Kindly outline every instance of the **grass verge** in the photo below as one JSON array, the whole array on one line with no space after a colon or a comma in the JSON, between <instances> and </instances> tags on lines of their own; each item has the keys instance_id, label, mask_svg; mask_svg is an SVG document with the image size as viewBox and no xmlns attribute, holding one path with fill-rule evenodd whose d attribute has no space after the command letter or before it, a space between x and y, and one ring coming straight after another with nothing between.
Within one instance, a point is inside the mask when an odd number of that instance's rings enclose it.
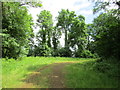
<instances>
[{"instance_id":1,"label":"grass verge","mask_svg":"<svg viewBox=\"0 0 120 90\"><path fill-rule=\"evenodd\" d=\"M118 78L116 78L110 75L110 71L112 73L115 73L113 72L112 71L112 69L108 71L103 73L104 72L100 72L100 71L96 69L95 71L94 67L96 63L96 61L90 61L86 62L68 65L65 67L65 71L68 73L65 75L66 81L66 86L68 86L70 88L117 88L118 86ZM113 67L113 71L115 71L116 68L114 68ZM115 66L112 64L110 64L110 66ZM102 69L104 68L102 67L101 67ZM98 66L97 64L96 66Z\"/></svg>"}]
</instances>

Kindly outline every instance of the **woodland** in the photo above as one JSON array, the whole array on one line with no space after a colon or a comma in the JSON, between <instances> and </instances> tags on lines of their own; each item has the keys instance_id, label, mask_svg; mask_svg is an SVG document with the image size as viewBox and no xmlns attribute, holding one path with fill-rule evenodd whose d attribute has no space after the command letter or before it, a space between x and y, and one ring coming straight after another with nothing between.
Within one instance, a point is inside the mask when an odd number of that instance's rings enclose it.
<instances>
[{"instance_id":1,"label":"woodland","mask_svg":"<svg viewBox=\"0 0 120 90\"><path fill-rule=\"evenodd\" d=\"M19 73L19 71L24 70L21 68L28 68L32 63L36 64L33 70L35 70L43 66L42 65L43 61L50 63L52 62L56 63L55 58L58 60L78 61L82 62L82 59L88 60L85 65L76 65L72 63L70 67L66 67L69 73L67 78L69 81L72 76L72 69L77 73L73 75L78 75L83 72L90 75L89 70L86 73L84 70L79 73L74 70L78 70L81 68L88 68L92 67L92 70L98 73L102 73L106 75L107 72L108 77L115 79L110 82L114 82L120 79L119 73L120 73L119 67L120 65L120 27L120 1L113 0L104 2L98 0L94 1L95 5L93 11L94 14L101 12L93 21L91 24L86 24L84 15L76 15L75 11L71 11L68 9L62 9L56 18L56 23L53 21L51 12L47 10L42 11L37 15L38 19L35 21L38 23L34 23L32 15L28 13L27 5L34 8L38 7L42 7L42 2L1 2L2 14L2 32L0 35L2 38L2 65L3 87L6 88L12 87L17 87L20 83L16 82L18 81L18 79L13 83L10 79L14 78L8 73L18 73L22 76L17 78L23 77L22 75L26 75L27 71ZM105 87L118 87L117 84L110 84L108 85L103 83L105 80L101 81L104 85L98 86L101 85L86 86L88 82L84 82L86 83L81 86L77 83L82 83L80 82L76 82L77 84L73 81L72 80L78 80L79 76L75 76L75 77L65 85L68 87L81 88L100 87L104 88ZM107 9L112 4L119 8L113 9ZM33 27L38 27L39 29L37 34L34 33ZM61 46L60 37L61 39L64 35L64 46ZM7 80L11 81L9 83L6 81L6 77L11 77ZM49 84L48 87L45 83L42 87L49 88ZM37 38L35 43L34 38ZM98 76L93 73L93 76ZM71 67L77 67L75 69ZM14 71L18 69L21 70ZM110 83L108 79L106 80ZM16 86L15 83L18 83ZM56 86L52 85L54 86L52 88ZM48 63L43 63L46 64ZM10 74L13 75L15 74Z\"/></svg>"}]
</instances>

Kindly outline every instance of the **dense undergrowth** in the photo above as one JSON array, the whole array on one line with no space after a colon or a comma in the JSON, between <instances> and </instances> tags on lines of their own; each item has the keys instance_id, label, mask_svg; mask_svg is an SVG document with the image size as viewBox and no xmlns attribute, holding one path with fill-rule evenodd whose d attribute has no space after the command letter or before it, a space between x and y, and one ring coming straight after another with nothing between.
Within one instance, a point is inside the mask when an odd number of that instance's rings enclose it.
<instances>
[{"instance_id":1,"label":"dense undergrowth","mask_svg":"<svg viewBox=\"0 0 120 90\"><path fill-rule=\"evenodd\" d=\"M75 88L117 88L120 86L118 85L119 83L120 76L119 75L120 72L119 67L120 63L115 62L117 61L109 60L110 61L105 60L101 61L102 60L97 60L95 61L91 61L80 63L75 64L66 66L66 73L67 71L66 77L65 75L67 82L66 80L66 84L68 87Z\"/></svg>"}]
</instances>

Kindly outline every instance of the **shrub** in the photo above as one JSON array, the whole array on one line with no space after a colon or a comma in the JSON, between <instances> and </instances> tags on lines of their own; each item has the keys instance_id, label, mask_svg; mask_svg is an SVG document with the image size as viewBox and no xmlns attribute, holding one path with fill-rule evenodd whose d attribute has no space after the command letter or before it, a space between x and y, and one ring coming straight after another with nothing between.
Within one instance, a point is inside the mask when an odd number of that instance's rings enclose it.
<instances>
[{"instance_id":1,"label":"shrub","mask_svg":"<svg viewBox=\"0 0 120 90\"><path fill-rule=\"evenodd\" d=\"M84 50L82 51L78 51L75 53L75 57L88 58L92 58L97 57L88 50Z\"/></svg>"},{"instance_id":2,"label":"shrub","mask_svg":"<svg viewBox=\"0 0 120 90\"><path fill-rule=\"evenodd\" d=\"M93 65L93 70L98 71L104 73L110 71L112 68L110 64L108 63L106 63L102 61L101 62L97 62L94 64Z\"/></svg>"},{"instance_id":3,"label":"shrub","mask_svg":"<svg viewBox=\"0 0 120 90\"><path fill-rule=\"evenodd\" d=\"M84 50L81 54L81 57L86 58L93 58L93 54L88 50Z\"/></svg>"},{"instance_id":4,"label":"shrub","mask_svg":"<svg viewBox=\"0 0 120 90\"><path fill-rule=\"evenodd\" d=\"M62 48L58 50L58 55L61 57L71 57L72 55L72 54L71 50L64 48Z\"/></svg>"},{"instance_id":5,"label":"shrub","mask_svg":"<svg viewBox=\"0 0 120 90\"><path fill-rule=\"evenodd\" d=\"M36 47L35 48L35 56L51 56L51 51L52 51L50 47L47 46L49 45L44 44Z\"/></svg>"}]
</instances>

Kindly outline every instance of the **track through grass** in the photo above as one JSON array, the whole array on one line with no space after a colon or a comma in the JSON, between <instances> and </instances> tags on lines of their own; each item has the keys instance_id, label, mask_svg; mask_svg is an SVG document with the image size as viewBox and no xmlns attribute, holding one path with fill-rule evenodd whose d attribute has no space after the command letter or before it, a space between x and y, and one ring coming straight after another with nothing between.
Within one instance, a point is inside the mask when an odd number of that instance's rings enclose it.
<instances>
[{"instance_id":1,"label":"track through grass","mask_svg":"<svg viewBox=\"0 0 120 90\"><path fill-rule=\"evenodd\" d=\"M70 88L113 88L117 87L117 83L115 82L115 78L110 78L104 73L99 73L93 70L92 69L92 64L97 60L93 59L75 58L70 58L52 57L27 57L25 58L24 58L20 61L16 61L11 59L7 61L3 60L2 62L3 66L2 75L3 80L2 85L3 88L61 88L65 87ZM54 83L58 83L57 85Z\"/></svg>"},{"instance_id":2,"label":"track through grass","mask_svg":"<svg viewBox=\"0 0 120 90\"><path fill-rule=\"evenodd\" d=\"M13 59L8 59L7 62L4 58L2 61L2 87L5 88L17 88L26 83L22 81L23 79L27 78L28 74L33 72L36 71L36 70L48 65L55 63L68 62L73 61L71 62L76 61L82 61L93 60L93 59L75 58L66 58L62 57L64 58L58 57L24 57L26 58L22 58L22 60L16 61Z\"/></svg>"}]
</instances>

